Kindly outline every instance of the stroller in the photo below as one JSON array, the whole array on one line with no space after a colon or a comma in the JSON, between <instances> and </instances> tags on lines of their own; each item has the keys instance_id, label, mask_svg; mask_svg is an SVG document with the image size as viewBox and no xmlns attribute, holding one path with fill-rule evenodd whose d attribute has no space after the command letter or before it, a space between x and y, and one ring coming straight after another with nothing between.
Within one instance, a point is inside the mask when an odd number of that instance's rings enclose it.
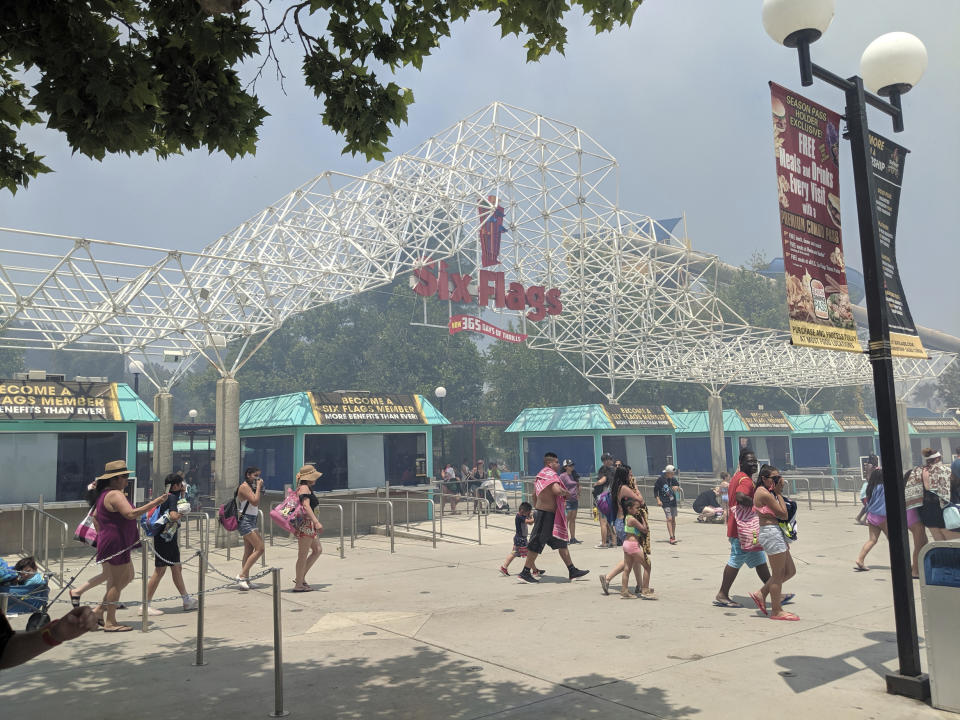
<instances>
[{"instance_id":1,"label":"stroller","mask_svg":"<svg viewBox=\"0 0 960 720\"><path fill-rule=\"evenodd\" d=\"M36 573L21 582L18 573L4 561L0 558L0 594L7 594L7 616L29 614L43 609L49 597L49 588L47 577L41 572Z\"/></svg>"},{"instance_id":2,"label":"stroller","mask_svg":"<svg viewBox=\"0 0 960 720\"><path fill-rule=\"evenodd\" d=\"M510 507L507 501L507 493L500 480L488 479L480 484L479 488L483 493L484 498L490 503L491 508L495 508L495 512L510 513Z\"/></svg>"}]
</instances>

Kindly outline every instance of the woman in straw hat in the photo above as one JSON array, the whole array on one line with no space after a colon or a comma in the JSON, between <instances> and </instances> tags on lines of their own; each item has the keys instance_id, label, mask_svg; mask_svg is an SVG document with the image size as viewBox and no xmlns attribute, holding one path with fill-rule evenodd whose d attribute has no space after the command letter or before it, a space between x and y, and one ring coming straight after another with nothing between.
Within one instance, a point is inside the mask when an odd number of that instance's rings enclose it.
<instances>
[{"instance_id":1,"label":"woman in straw hat","mask_svg":"<svg viewBox=\"0 0 960 720\"><path fill-rule=\"evenodd\" d=\"M304 521L294 533L298 540L298 556L296 564L295 592L307 592L314 589L306 583L306 575L322 553L322 547L318 537L322 530L322 526L316 517L315 512L319 502L312 489L316 482L322 475L313 465L306 464L297 473L297 493L303 509L303 515Z\"/></svg>"},{"instance_id":2,"label":"woman in straw hat","mask_svg":"<svg viewBox=\"0 0 960 720\"><path fill-rule=\"evenodd\" d=\"M97 477L95 486L88 496L89 503L95 507L95 518L98 526L97 545L97 561L101 563L106 575L107 588L103 603L95 611L99 618L106 614L103 620L103 629L107 632L123 632L133 630L130 626L118 624L116 620L116 611L122 590L134 578L134 570L129 550L138 542L137 518L163 503L169 495L164 494L139 507L134 508L123 494L131 475L123 459L106 463L104 475Z\"/></svg>"}]
</instances>

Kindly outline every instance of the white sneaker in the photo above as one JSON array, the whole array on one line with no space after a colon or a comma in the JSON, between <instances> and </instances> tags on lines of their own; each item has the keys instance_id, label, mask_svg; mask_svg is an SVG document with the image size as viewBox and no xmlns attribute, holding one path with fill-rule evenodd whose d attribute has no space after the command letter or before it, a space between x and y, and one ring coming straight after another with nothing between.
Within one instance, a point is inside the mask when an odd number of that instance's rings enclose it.
<instances>
[{"instance_id":1,"label":"white sneaker","mask_svg":"<svg viewBox=\"0 0 960 720\"><path fill-rule=\"evenodd\" d=\"M191 597L189 597L183 600L183 611L189 611L196 610L198 606L198 599Z\"/></svg>"},{"instance_id":2,"label":"white sneaker","mask_svg":"<svg viewBox=\"0 0 960 720\"><path fill-rule=\"evenodd\" d=\"M248 579L246 578L236 577L236 581L240 589L247 591L251 589Z\"/></svg>"},{"instance_id":3,"label":"white sneaker","mask_svg":"<svg viewBox=\"0 0 960 720\"><path fill-rule=\"evenodd\" d=\"M148 615L153 616L160 616L164 614L164 611L158 608L152 606L148 606L147 611Z\"/></svg>"}]
</instances>

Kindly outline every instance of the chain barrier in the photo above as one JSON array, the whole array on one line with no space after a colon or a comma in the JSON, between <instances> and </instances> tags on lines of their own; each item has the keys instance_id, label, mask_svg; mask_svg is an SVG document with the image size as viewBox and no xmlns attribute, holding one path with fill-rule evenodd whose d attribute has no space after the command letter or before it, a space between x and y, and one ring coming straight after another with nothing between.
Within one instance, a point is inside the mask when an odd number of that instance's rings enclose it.
<instances>
[{"instance_id":1,"label":"chain barrier","mask_svg":"<svg viewBox=\"0 0 960 720\"><path fill-rule=\"evenodd\" d=\"M153 555L170 566L184 566L202 555L202 550L196 550L191 556L178 562L170 561L157 552L151 541L149 545ZM207 567L230 582L202 591L206 594L228 588L237 584L236 578L225 574L210 563L208 558ZM96 607L106 605L123 605L129 608L143 605L142 601L119 600L113 603L108 603L96 601L78 603L78 606ZM45 593L49 593L49 587L45 585L30 593L16 595L9 593L0 593L0 597L23 599L37 597ZM142 542L138 541L132 545L97 562L99 566L112 559L141 546ZM183 597L179 595L161 598L153 598L149 603L159 603L179 600ZM247 578L248 582L262 578L271 572L269 568ZM73 604L73 600L59 599L59 595L47 604L52 605L56 603ZM71 587L78 578L82 569L66 583L65 587ZM45 580L53 573L44 573ZM193 595L197 597L202 593L198 592Z\"/></svg>"},{"instance_id":2,"label":"chain barrier","mask_svg":"<svg viewBox=\"0 0 960 720\"><path fill-rule=\"evenodd\" d=\"M230 581L219 586L205 589L202 594L208 594L236 586L236 578L228 576L216 568L207 561L207 568ZM142 605L142 601L133 601L127 600L114 603L105 603L96 601L79 603L83 606L93 607L110 604L118 605L122 603L129 608ZM160 598L153 598L150 603L157 603L181 600L183 596L179 595ZM250 582L269 575L272 569L268 568L255 575L246 579ZM15 597L22 599L33 595L14 595L7 593L0 593L0 596ZM63 603L71 603L71 601L58 599L50 602L51 606L54 602ZM187 562L200 555L202 551L196 551L195 555L183 562ZM198 598L202 593L197 591L193 596Z\"/></svg>"}]
</instances>

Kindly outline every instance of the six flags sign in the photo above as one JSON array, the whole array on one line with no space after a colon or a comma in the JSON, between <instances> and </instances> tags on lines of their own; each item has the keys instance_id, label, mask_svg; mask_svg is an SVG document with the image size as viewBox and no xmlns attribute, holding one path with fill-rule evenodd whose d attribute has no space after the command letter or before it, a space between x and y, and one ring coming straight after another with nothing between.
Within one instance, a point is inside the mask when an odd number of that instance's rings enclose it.
<instances>
[{"instance_id":1,"label":"six flags sign","mask_svg":"<svg viewBox=\"0 0 960 720\"><path fill-rule=\"evenodd\" d=\"M413 271L417 282L413 289L415 293L424 297L436 296L441 300L448 300L458 303L476 303L483 307L488 306L492 298L494 307L512 310L523 310L529 307L526 317L532 321L540 321L548 315L559 315L562 311L560 290L556 288L547 289L543 286L531 286L526 288L519 282L506 283L503 271L479 270L476 298L470 290L472 275L448 272L447 263L439 262L439 270L436 274L432 271L437 263L430 263Z\"/></svg>"},{"instance_id":2,"label":"six flags sign","mask_svg":"<svg viewBox=\"0 0 960 720\"><path fill-rule=\"evenodd\" d=\"M479 269L476 285L476 298L471 287L474 278L469 274L450 272L446 263L442 262L431 262L412 271L416 282L413 288L414 292L423 297L437 296L440 300L448 300L458 303L476 303L482 307L488 307L492 299L494 307L520 311L530 308L525 317L535 323L550 315L558 315L563 311L560 289L538 285L527 287L518 282L505 282L505 272ZM496 196L488 196L486 200L481 199L478 208L481 220L479 235L481 250L481 264L483 268L499 265L500 242L504 227L504 209L496 202ZM493 335L463 321L467 316L457 316L451 319L451 333L466 329ZM515 342L526 337L504 332L504 336L499 338ZM457 327L453 327L453 320L459 320Z\"/></svg>"}]
</instances>

